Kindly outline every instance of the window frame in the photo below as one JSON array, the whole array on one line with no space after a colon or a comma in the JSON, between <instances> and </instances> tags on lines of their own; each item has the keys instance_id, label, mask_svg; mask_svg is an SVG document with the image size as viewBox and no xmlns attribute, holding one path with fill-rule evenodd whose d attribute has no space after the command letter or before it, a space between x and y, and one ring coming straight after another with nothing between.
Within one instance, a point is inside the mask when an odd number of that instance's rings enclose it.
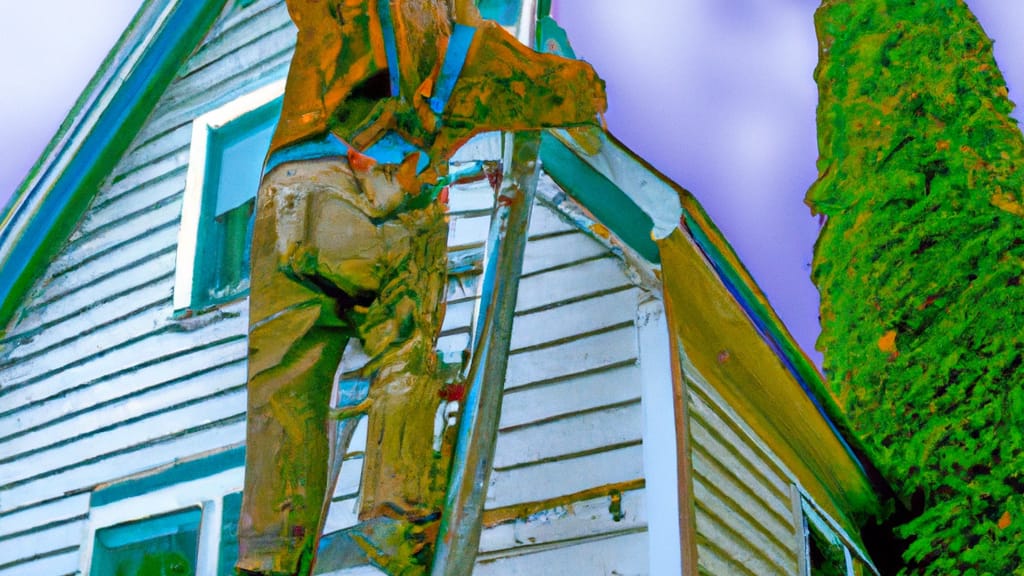
<instances>
[{"instance_id":1,"label":"window frame","mask_svg":"<svg viewBox=\"0 0 1024 576\"><path fill-rule=\"evenodd\" d=\"M792 486L793 507L801 537L799 554L800 576L811 576L811 550L810 546L811 530L815 528L824 536L843 548L846 572L847 576L856 576L855 560L864 566L870 574L878 575L879 572L865 552L855 543L841 526L830 516L800 487L794 484Z\"/></svg>"},{"instance_id":2,"label":"window frame","mask_svg":"<svg viewBox=\"0 0 1024 576\"><path fill-rule=\"evenodd\" d=\"M103 529L177 512L198 506L201 510L197 555L195 570L196 575L218 574L220 555L224 498L242 491L245 467L235 466L203 477L166 484L152 490L130 495L92 506L86 524L79 562L81 574L89 574L92 564L97 532ZM152 477L151 473L137 477L131 477L108 485L127 483Z\"/></svg>"},{"instance_id":3,"label":"window frame","mask_svg":"<svg viewBox=\"0 0 1024 576\"><path fill-rule=\"evenodd\" d=\"M177 248L173 297L174 317L182 317L206 308L217 307L247 295L244 290L222 301L196 306L194 295L197 268L196 262L208 169L211 139L216 131L235 121L272 103L284 95L285 80L281 79L244 95L198 117L193 122L188 165Z\"/></svg>"},{"instance_id":4,"label":"window frame","mask_svg":"<svg viewBox=\"0 0 1024 576\"><path fill-rule=\"evenodd\" d=\"M179 519L184 516L189 516L190 532L194 533L196 549L196 561L198 560L199 534L202 522L202 507L197 505L184 507L164 514L157 514L144 518L95 529L93 539L92 560L90 564L90 573L94 573L96 569L98 543L101 539L101 532L111 531L115 534L121 535L124 531L133 532L132 536L140 537L112 547L102 546L102 549L112 554L115 565L124 558L118 555L126 548L135 547L144 544L141 548L144 554L149 552L147 544L151 544L154 539L167 535L156 529L168 519L173 518ZM108 574L105 569L102 574Z\"/></svg>"}]
</instances>

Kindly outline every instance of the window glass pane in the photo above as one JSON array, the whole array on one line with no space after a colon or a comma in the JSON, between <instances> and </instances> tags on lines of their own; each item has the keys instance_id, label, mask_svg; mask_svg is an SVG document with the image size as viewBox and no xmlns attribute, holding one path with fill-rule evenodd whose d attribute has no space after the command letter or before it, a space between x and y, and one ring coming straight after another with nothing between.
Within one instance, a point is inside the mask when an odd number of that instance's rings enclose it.
<instances>
[{"instance_id":1,"label":"window glass pane","mask_svg":"<svg viewBox=\"0 0 1024 576\"><path fill-rule=\"evenodd\" d=\"M202 512L199 507L97 530L90 574L94 576L194 576L197 555L199 530Z\"/></svg>"},{"instance_id":2,"label":"window glass pane","mask_svg":"<svg viewBox=\"0 0 1024 576\"><path fill-rule=\"evenodd\" d=\"M223 510L218 568L218 576L235 576L234 565L237 561L238 555L237 529L240 516L242 497L241 492L225 495L223 502Z\"/></svg>"},{"instance_id":3,"label":"window glass pane","mask_svg":"<svg viewBox=\"0 0 1024 576\"><path fill-rule=\"evenodd\" d=\"M809 540L810 572L811 576L847 576L844 547L832 538L827 537L812 523L809 527Z\"/></svg>"},{"instance_id":4,"label":"window glass pane","mask_svg":"<svg viewBox=\"0 0 1024 576\"><path fill-rule=\"evenodd\" d=\"M254 197L259 185L263 163L268 150L276 123L276 118L268 118L254 126L246 126L247 122L240 120L226 126L212 135L210 152L219 155L216 164L219 169L216 180L212 182L216 188L216 199L214 216L219 216Z\"/></svg>"},{"instance_id":5,"label":"window glass pane","mask_svg":"<svg viewBox=\"0 0 1024 576\"><path fill-rule=\"evenodd\" d=\"M491 19L504 26L510 26L516 23L521 13L521 0L514 1L502 0L479 0L477 3L482 16L487 19Z\"/></svg>"},{"instance_id":6,"label":"window glass pane","mask_svg":"<svg viewBox=\"0 0 1024 576\"><path fill-rule=\"evenodd\" d=\"M216 265L213 269L213 281L209 295L210 299L214 301L229 297L246 289L248 285L251 240L254 221L254 199L250 200L216 218L214 224L210 230L217 240L210 253Z\"/></svg>"}]
</instances>

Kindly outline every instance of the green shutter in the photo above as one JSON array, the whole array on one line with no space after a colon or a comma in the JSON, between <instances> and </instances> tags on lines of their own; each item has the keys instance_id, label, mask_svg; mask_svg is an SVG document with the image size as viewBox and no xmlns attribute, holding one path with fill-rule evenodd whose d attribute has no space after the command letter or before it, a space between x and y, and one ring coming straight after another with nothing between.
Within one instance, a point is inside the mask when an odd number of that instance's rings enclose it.
<instances>
[{"instance_id":1,"label":"green shutter","mask_svg":"<svg viewBox=\"0 0 1024 576\"><path fill-rule=\"evenodd\" d=\"M234 566L238 557L237 529L240 516L242 500L242 492L236 492L225 496L223 500L223 507L218 567L218 576L234 576Z\"/></svg>"}]
</instances>

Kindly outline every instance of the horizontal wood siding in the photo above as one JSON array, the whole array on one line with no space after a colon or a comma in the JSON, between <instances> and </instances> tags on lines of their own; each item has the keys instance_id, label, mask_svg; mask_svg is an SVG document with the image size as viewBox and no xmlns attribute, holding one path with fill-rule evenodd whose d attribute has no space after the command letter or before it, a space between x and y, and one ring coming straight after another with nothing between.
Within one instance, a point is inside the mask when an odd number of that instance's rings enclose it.
<instances>
[{"instance_id":1,"label":"horizontal wood siding","mask_svg":"<svg viewBox=\"0 0 1024 576\"><path fill-rule=\"evenodd\" d=\"M285 75L295 33L281 0L260 0L244 9L232 1L206 40L186 64L91 205L76 231L33 289L0 347L0 576L76 574L89 506L88 494L94 486L178 460L244 441L247 303L241 299L217 312L183 322L172 319L172 295L176 246L193 118Z\"/></svg>"},{"instance_id":2,"label":"horizontal wood siding","mask_svg":"<svg viewBox=\"0 0 1024 576\"><path fill-rule=\"evenodd\" d=\"M478 562L473 574L480 576L533 576L541 574L548 576L611 575L650 575L646 532L641 531L622 535L591 539L578 543L568 544L523 554Z\"/></svg>"},{"instance_id":3,"label":"horizontal wood siding","mask_svg":"<svg viewBox=\"0 0 1024 576\"><path fill-rule=\"evenodd\" d=\"M696 506L699 569L705 574L772 575L787 576L798 573L798 554L800 543L792 503L790 476L754 437L750 431L711 388L698 382L700 377L691 371L687 374L696 378L689 381L689 425L692 444L693 487Z\"/></svg>"},{"instance_id":4,"label":"horizontal wood siding","mask_svg":"<svg viewBox=\"0 0 1024 576\"><path fill-rule=\"evenodd\" d=\"M612 497L608 496L577 501L570 506L561 506L541 511L519 519L484 529L481 535L480 550L475 574L542 574L565 573L573 567L584 568L595 565L595 559L600 569L589 571L576 571L572 574L614 574L616 569L630 567L630 571L619 571L620 574L651 574L646 560L647 552L633 546L646 546L646 502L643 490L631 490L621 494L617 505L613 504ZM597 558L585 558L586 554L593 554L595 542L602 546L624 546L614 550L602 551ZM538 562L549 562L548 566L540 566ZM619 555L636 555L623 558Z\"/></svg>"},{"instance_id":5,"label":"horizontal wood siding","mask_svg":"<svg viewBox=\"0 0 1024 576\"><path fill-rule=\"evenodd\" d=\"M535 510L538 502L547 509L484 530L476 574L612 574L648 574L646 518L643 487L622 494L622 518L610 513L611 498L579 495L643 482L641 386L635 321L639 292L624 272L622 262L605 247L562 218L542 201L533 212L519 291L494 466L486 503L487 510Z\"/></svg>"}]
</instances>

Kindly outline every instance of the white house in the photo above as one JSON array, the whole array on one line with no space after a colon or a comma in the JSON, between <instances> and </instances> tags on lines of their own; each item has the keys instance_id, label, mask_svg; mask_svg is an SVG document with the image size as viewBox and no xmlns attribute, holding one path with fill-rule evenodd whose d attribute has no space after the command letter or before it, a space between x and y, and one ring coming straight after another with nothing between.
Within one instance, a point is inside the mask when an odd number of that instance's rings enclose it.
<instances>
[{"instance_id":1,"label":"white house","mask_svg":"<svg viewBox=\"0 0 1024 576\"><path fill-rule=\"evenodd\" d=\"M245 429L248 234L260 169L276 120L295 37L283 0L148 0L0 218L0 576L114 575L154 561L200 575L231 574L246 448ZM799 350L727 244L690 195L648 167L610 137L586 150L563 131L543 134L541 178L531 218L513 328L498 437L475 572L481 574L873 574L856 522L878 506L880 489L814 367ZM472 352L471 335L495 194L487 179L455 186L450 195L450 268L447 312L437 348L455 364ZM346 542L346 529L354 526L365 434L357 432L346 455L325 530L319 573L377 573ZM501 134L488 134L471 141L452 162L501 161ZM492 14L519 13L504 23L515 29L531 6L490 0L480 4ZM562 42L550 19L540 19L541 42ZM439 432L456 423L452 414L439 414Z\"/></svg>"}]
</instances>

